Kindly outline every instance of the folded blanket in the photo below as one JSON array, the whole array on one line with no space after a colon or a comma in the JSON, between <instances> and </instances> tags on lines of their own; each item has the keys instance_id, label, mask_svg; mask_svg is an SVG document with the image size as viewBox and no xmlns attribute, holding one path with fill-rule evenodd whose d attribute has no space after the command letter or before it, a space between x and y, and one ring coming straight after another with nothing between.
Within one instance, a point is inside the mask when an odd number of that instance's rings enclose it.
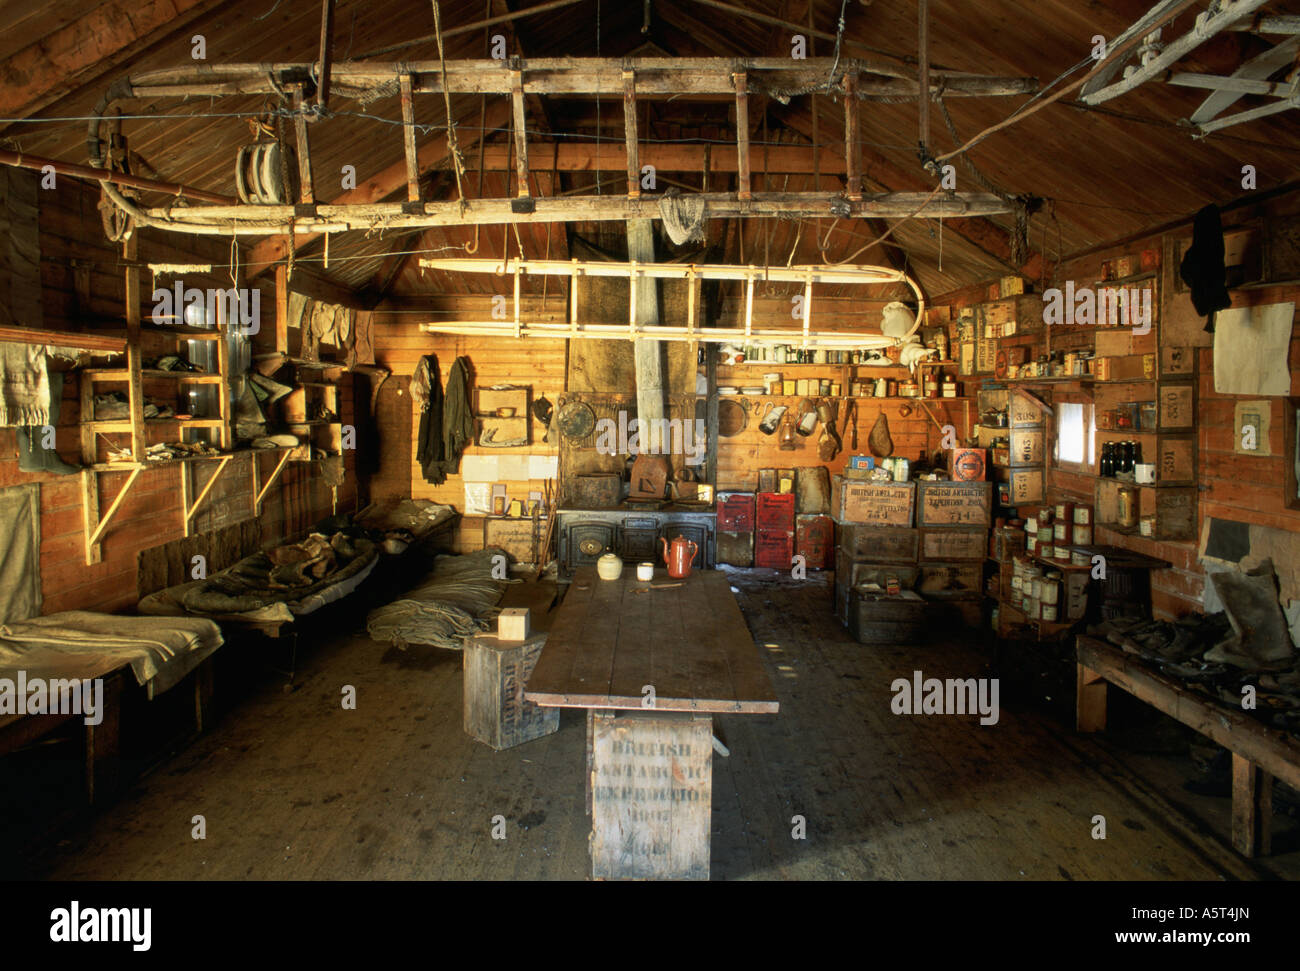
<instances>
[{"instance_id":1,"label":"folded blanket","mask_svg":"<svg viewBox=\"0 0 1300 971\"><path fill-rule=\"evenodd\" d=\"M45 346L0 342L0 426L37 426L50 424L50 389L46 365L46 351Z\"/></svg>"},{"instance_id":2,"label":"folded blanket","mask_svg":"<svg viewBox=\"0 0 1300 971\"><path fill-rule=\"evenodd\" d=\"M152 693L160 693L172 687L224 642L219 629L211 620L200 618L145 617L123 616L80 611L67 611L0 626L0 635L7 643L0 643L0 668L21 665L24 651L38 647L68 653L88 653L119 658L130 665L139 684L151 683Z\"/></svg>"}]
</instances>

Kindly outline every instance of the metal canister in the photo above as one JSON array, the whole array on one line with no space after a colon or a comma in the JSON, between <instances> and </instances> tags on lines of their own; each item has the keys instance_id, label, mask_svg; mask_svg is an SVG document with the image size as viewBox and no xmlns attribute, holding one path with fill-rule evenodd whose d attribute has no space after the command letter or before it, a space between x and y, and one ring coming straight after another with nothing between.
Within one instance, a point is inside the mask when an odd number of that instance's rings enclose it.
<instances>
[{"instance_id":1,"label":"metal canister","mask_svg":"<svg viewBox=\"0 0 1300 971\"><path fill-rule=\"evenodd\" d=\"M1119 526L1126 528L1133 528L1138 523L1139 494L1137 488L1133 486L1123 485L1118 488L1118 506L1117 521Z\"/></svg>"},{"instance_id":2,"label":"metal canister","mask_svg":"<svg viewBox=\"0 0 1300 971\"><path fill-rule=\"evenodd\" d=\"M1056 605L1059 601L1061 575L1058 571L1047 571L1039 586L1039 598L1044 605Z\"/></svg>"},{"instance_id":3,"label":"metal canister","mask_svg":"<svg viewBox=\"0 0 1300 971\"><path fill-rule=\"evenodd\" d=\"M1072 502L1065 501L1056 503L1054 512L1056 520L1072 521L1072 517L1074 506Z\"/></svg>"},{"instance_id":4,"label":"metal canister","mask_svg":"<svg viewBox=\"0 0 1300 971\"><path fill-rule=\"evenodd\" d=\"M1092 510L1091 506L1079 505L1075 505L1073 512L1073 520L1076 525L1091 525Z\"/></svg>"},{"instance_id":5,"label":"metal canister","mask_svg":"<svg viewBox=\"0 0 1300 971\"><path fill-rule=\"evenodd\" d=\"M1089 566L1091 561L1088 553L1076 549L1071 551L1071 564L1075 566Z\"/></svg>"},{"instance_id":6,"label":"metal canister","mask_svg":"<svg viewBox=\"0 0 1300 971\"><path fill-rule=\"evenodd\" d=\"M948 376L943 379L942 386L942 397L947 398L957 398L957 386L955 381L952 377Z\"/></svg>"},{"instance_id":7,"label":"metal canister","mask_svg":"<svg viewBox=\"0 0 1300 971\"><path fill-rule=\"evenodd\" d=\"M897 392L899 396L913 398L918 397L919 393L919 387L915 381L909 380L899 384Z\"/></svg>"},{"instance_id":8,"label":"metal canister","mask_svg":"<svg viewBox=\"0 0 1300 971\"><path fill-rule=\"evenodd\" d=\"M1093 540L1093 529L1091 525L1081 525L1076 523L1073 532L1074 533L1073 540L1076 545L1091 545Z\"/></svg>"},{"instance_id":9,"label":"metal canister","mask_svg":"<svg viewBox=\"0 0 1300 971\"><path fill-rule=\"evenodd\" d=\"M899 393L899 384L897 380L893 379L886 379L886 396L891 397L896 397Z\"/></svg>"},{"instance_id":10,"label":"metal canister","mask_svg":"<svg viewBox=\"0 0 1300 971\"><path fill-rule=\"evenodd\" d=\"M1053 527L1054 537L1057 545L1067 544L1072 540L1071 530L1073 524L1067 520L1058 518Z\"/></svg>"},{"instance_id":11,"label":"metal canister","mask_svg":"<svg viewBox=\"0 0 1300 971\"><path fill-rule=\"evenodd\" d=\"M1058 607L1054 604L1042 603L1040 610L1040 619L1049 622L1057 622Z\"/></svg>"}]
</instances>

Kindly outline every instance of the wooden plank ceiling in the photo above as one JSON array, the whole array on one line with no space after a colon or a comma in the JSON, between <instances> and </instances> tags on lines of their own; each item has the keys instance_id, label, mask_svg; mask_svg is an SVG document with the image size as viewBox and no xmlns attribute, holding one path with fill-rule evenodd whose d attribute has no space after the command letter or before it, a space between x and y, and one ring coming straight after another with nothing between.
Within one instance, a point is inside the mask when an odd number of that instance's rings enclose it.
<instances>
[{"instance_id":1,"label":"wooden plank ceiling","mask_svg":"<svg viewBox=\"0 0 1300 971\"><path fill-rule=\"evenodd\" d=\"M1000 192L1044 197L1047 206L1030 221L1029 273L1049 272L1056 258L1143 230L1240 195L1241 166L1255 165L1261 190L1293 179L1300 131L1293 112L1197 141L1177 125L1203 98L1200 93L1152 83L1095 110L1066 99L985 140L968 157ZM4 146L67 161L86 161L85 122L51 120L84 117L112 81L124 74L191 63L191 37L204 35L209 63L312 61L318 53L319 0L104 0L98 2L14 0L0 5L0 85L16 123L0 122ZM506 34L510 52L530 56L782 56L790 53L790 28L755 21L691 0L652 0L646 5L628 0L583 0L542 15L449 38L448 58L487 57L490 34ZM932 296L1011 270L1011 216L992 219L896 222L889 242L858 252L889 227L883 222L747 220L742 227L711 223L708 243L716 260L777 265L846 259L908 267ZM1109 2L972 0L958 4L931 4L931 62L946 69L1051 81L1085 57L1097 33L1113 38L1149 7L1147 0ZM419 273L412 250L449 255L478 243L477 255L567 258L569 232L608 241L622 234L616 226L450 228L338 236L330 242L327 277L373 296L489 292L492 280ZM123 131L161 178L233 196L235 152L252 138L247 117L210 117L265 109L260 97L134 105L139 114L169 117L124 120ZM842 106L827 95L781 104L757 97L749 108L754 169L763 189L838 189L843 165ZM623 144L621 96L613 91L607 99L528 99L532 142L561 146L554 163L533 161L535 194L592 190L599 148ZM712 189L734 188L733 105L680 100L642 104L641 137L670 156L659 186L702 187L699 145L709 145ZM403 159L398 98L388 97L363 105L334 96L331 117L310 127L319 199L338 197L342 165L355 165L359 184ZM868 190L918 190L934 186L917 161L917 104L903 100L863 106L861 141ZM433 32L431 5L423 0L339 0L334 17L335 57L355 60ZM848 0L844 56L879 56L882 51L915 64L916 0ZM841 0L748 0L747 9L833 35ZM962 140L1003 119L1025 98L947 98L952 125ZM479 195L479 117L499 106L468 96L452 99L466 165L465 194ZM1224 74L1263 47L1256 37L1231 32L1199 48L1188 69ZM485 140L494 149L481 180L483 196L512 195L505 125L489 125ZM518 0L443 0L443 30L532 5ZM446 165L423 174L423 198L455 198L455 180ZM938 106L931 112L930 151L944 153L956 145ZM416 121L439 130L445 121L440 99L425 96L416 101ZM437 59L431 39L377 56L383 60ZM598 174L605 191L624 192L621 157ZM785 160L765 175L764 148L801 150L797 165ZM969 169L958 164L958 189L983 191ZM298 250L302 260L322 261L324 247L317 241ZM829 57L833 43L813 36L808 54ZM1267 8L1272 13L1298 12L1292 1ZM820 181L812 173L814 134Z\"/></svg>"}]
</instances>

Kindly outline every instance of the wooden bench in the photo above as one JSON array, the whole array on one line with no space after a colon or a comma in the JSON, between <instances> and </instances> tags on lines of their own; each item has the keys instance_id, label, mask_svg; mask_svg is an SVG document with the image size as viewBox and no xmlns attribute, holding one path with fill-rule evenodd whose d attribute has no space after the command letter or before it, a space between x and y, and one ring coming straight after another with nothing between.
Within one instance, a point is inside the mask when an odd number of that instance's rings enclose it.
<instances>
[{"instance_id":1,"label":"wooden bench","mask_svg":"<svg viewBox=\"0 0 1300 971\"><path fill-rule=\"evenodd\" d=\"M780 706L725 575L714 571L693 572L686 580L674 580L658 569L652 583L639 582L628 568L617 581L601 581L591 566L578 568L523 695L540 706L584 708L587 712L587 811L592 817L592 872L594 878L707 879L709 875L713 737L712 716L716 713L776 713Z\"/></svg>"},{"instance_id":2,"label":"wooden bench","mask_svg":"<svg viewBox=\"0 0 1300 971\"><path fill-rule=\"evenodd\" d=\"M103 678L102 719L98 724L84 724L84 783L88 803L105 802L121 791L123 781L120 767L121 751L121 699L128 686L137 684L128 663L118 659L86 654L71 654L38 648L24 654L21 665L0 669L0 677L15 678L20 667L28 679L79 681ZM84 714L14 714L0 715L0 756L14 752L56 730L74 719L84 720ZM189 676L193 681L196 731L201 732L212 722L213 658L208 656ZM60 704L61 712L67 712L68 705Z\"/></svg>"},{"instance_id":3,"label":"wooden bench","mask_svg":"<svg viewBox=\"0 0 1300 971\"><path fill-rule=\"evenodd\" d=\"M1272 779L1281 779L1293 787L1300 788L1300 744L1289 733L1271 728L1244 711L1201 695L1105 641L1082 635L1076 639L1077 685L1076 727L1079 732L1093 732L1105 729L1107 682L1114 684L1232 752L1232 847L1248 858L1270 854Z\"/></svg>"}]
</instances>

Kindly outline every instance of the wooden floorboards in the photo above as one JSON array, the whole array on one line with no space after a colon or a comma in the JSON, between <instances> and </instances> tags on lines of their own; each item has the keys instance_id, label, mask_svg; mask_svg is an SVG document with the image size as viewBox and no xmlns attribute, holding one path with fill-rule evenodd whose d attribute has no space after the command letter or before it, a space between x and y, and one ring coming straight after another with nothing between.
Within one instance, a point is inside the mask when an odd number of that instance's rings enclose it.
<instances>
[{"instance_id":1,"label":"wooden floorboards","mask_svg":"<svg viewBox=\"0 0 1300 971\"><path fill-rule=\"evenodd\" d=\"M1089 740L1069 737L1046 715L1003 708L998 725L981 727L976 716L896 716L890 711L890 682L919 669L928 677L980 677L982 656L959 640L920 647L866 648L850 640L832 616L828 584L819 576L800 582L757 571L732 574L739 601L781 702L779 715L717 715L714 726L732 755L714 758L713 879L846 879L1043 880L1248 878L1260 874L1210 836L1170 818L1168 805L1114 770L1108 755ZM285 694L271 680L178 756L138 782L122 802L100 813L33 864L32 876L74 879L585 879L589 872L582 775L584 724L581 712L564 711L558 733L497 754L462 732L460 655L416 646L405 652L367 640L358 627L303 646L298 690ZM535 628L545 628L550 589L513 587L510 597L533 606ZM345 684L356 688L356 711L340 707ZM1107 839L1092 839L1094 815L1107 820ZM207 840L192 839L195 815L206 818ZM495 816L505 820L505 840L492 839ZM807 839L791 838L800 815Z\"/></svg>"}]
</instances>

